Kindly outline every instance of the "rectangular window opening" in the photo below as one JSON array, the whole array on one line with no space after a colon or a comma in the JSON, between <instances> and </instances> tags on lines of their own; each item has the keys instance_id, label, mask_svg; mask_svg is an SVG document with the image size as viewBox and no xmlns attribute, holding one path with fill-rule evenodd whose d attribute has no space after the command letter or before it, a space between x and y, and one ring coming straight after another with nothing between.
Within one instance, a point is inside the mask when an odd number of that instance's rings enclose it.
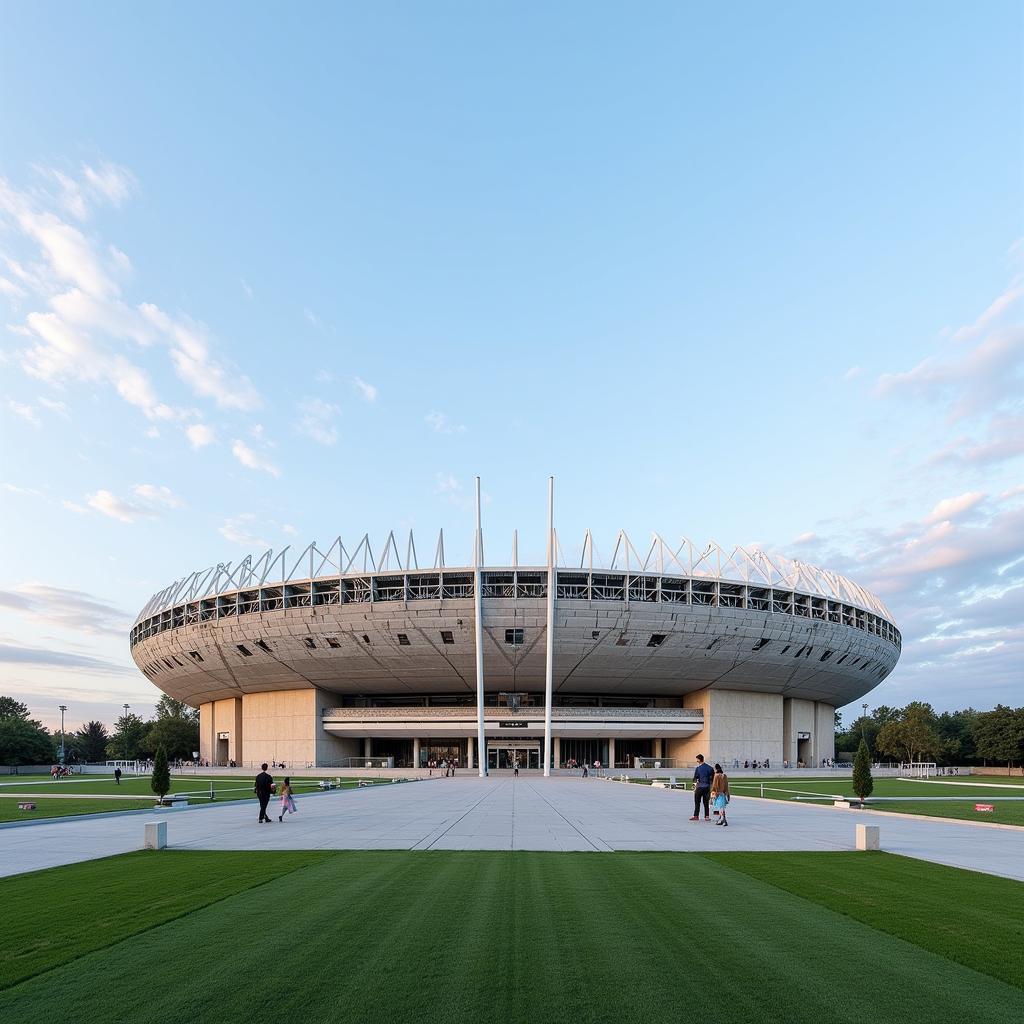
<instances>
[{"instance_id":1,"label":"rectangular window opening","mask_svg":"<svg viewBox=\"0 0 1024 1024\"><path fill-rule=\"evenodd\" d=\"M453 631L447 630L441 630L440 633L442 643L446 645L453 645L455 641L454 640Z\"/></svg>"},{"instance_id":2,"label":"rectangular window opening","mask_svg":"<svg viewBox=\"0 0 1024 1024\"><path fill-rule=\"evenodd\" d=\"M765 638L760 638L751 650L758 651L762 649L770 643L769 639Z\"/></svg>"},{"instance_id":3,"label":"rectangular window opening","mask_svg":"<svg viewBox=\"0 0 1024 1024\"><path fill-rule=\"evenodd\" d=\"M271 649L265 640L257 640L254 644L266 653L271 653Z\"/></svg>"},{"instance_id":4,"label":"rectangular window opening","mask_svg":"<svg viewBox=\"0 0 1024 1024\"><path fill-rule=\"evenodd\" d=\"M400 646L410 646L410 641L408 635L404 633L397 633L397 638Z\"/></svg>"},{"instance_id":5,"label":"rectangular window opening","mask_svg":"<svg viewBox=\"0 0 1024 1024\"><path fill-rule=\"evenodd\" d=\"M598 630L593 630L591 634L592 638L592 639L596 640L600 638L600 631Z\"/></svg>"},{"instance_id":6,"label":"rectangular window opening","mask_svg":"<svg viewBox=\"0 0 1024 1024\"><path fill-rule=\"evenodd\" d=\"M368 635L363 633L362 638L364 643L368 645L370 644L370 639Z\"/></svg>"},{"instance_id":7,"label":"rectangular window opening","mask_svg":"<svg viewBox=\"0 0 1024 1024\"><path fill-rule=\"evenodd\" d=\"M327 643L330 648L337 649L341 647L341 643L337 638L333 637L327 637Z\"/></svg>"},{"instance_id":8,"label":"rectangular window opening","mask_svg":"<svg viewBox=\"0 0 1024 1024\"><path fill-rule=\"evenodd\" d=\"M513 646L521 646L524 642L524 629L520 628L505 629L505 644Z\"/></svg>"},{"instance_id":9,"label":"rectangular window opening","mask_svg":"<svg viewBox=\"0 0 1024 1024\"><path fill-rule=\"evenodd\" d=\"M616 641L616 646L624 647L630 645L630 639L624 635L620 635L620 637Z\"/></svg>"},{"instance_id":10,"label":"rectangular window opening","mask_svg":"<svg viewBox=\"0 0 1024 1024\"><path fill-rule=\"evenodd\" d=\"M236 645L238 650L243 656L248 657L252 657L252 652L242 644Z\"/></svg>"},{"instance_id":11,"label":"rectangular window opening","mask_svg":"<svg viewBox=\"0 0 1024 1024\"><path fill-rule=\"evenodd\" d=\"M311 638L307 637L303 639L303 641L305 646L309 649L316 649L315 641Z\"/></svg>"},{"instance_id":12,"label":"rectangular window opening","mask_svg":"<svg viewBox=\"0 0 1024 1024\"><path fill-rule=\"evenodd\" d=\"M658 647L662 645L666 638L665 634L656 634L651 634L647 644L648 647Z\"/></svg>"},{"instance_id":13,"label":"rectangular window opening","mask_svg":"<svg viewBox=\"0 0 1024 1024\"><path fill-rule=\"evenodd\" d=\"M196 651L189 651L189 656L194 660L198 662L202 662L204 660L200 652Z\"/></svg>"}]
</instances>

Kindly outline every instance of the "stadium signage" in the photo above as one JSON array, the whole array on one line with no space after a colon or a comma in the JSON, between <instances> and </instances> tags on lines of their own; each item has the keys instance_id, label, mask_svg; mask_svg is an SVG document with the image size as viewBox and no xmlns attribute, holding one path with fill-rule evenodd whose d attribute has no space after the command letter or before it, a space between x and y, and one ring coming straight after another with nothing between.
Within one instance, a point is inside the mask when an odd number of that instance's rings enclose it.
<instances>
[{"instance_id":1,"label":"stadium signage","mask_svg":"<svg viewBox=\"0 0 1024 1024\"><path fill-rule=\"evenodd\" d=\"M526 721L502 721L498 723L500 728L527 728L528 724Z\"/></svg>"},{"instance_id":2,"label":"stadium signage","mask_svg":"<svg viewBox=\"0 0 1024 1024\"><path fill-rule=\"evenodd\" d=\"M979 803L975 803L975 810L978 812L994 812L994 804Z\"/></svg>"}]
</instances>

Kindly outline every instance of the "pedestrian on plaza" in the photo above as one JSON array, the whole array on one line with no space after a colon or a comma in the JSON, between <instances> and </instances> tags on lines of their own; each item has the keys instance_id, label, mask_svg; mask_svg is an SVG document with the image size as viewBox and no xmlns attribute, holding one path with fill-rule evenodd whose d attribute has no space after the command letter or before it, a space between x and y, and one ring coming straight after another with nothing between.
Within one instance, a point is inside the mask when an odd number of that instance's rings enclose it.
<instances>
[{"instance_id":1,"label":"pedestrian on plaza","mask_svg":"<svg viewBox=\"0 0 1024 1024\"><path fill-rule=\"evenodd\" d=\"M513 762L514 768L514 777L519 777L519 761L517 756Z\"/></svg>"},{"instance_id":2,"label":"pedestrian on plaza","mask_svg":"<svg viewBox=\"0 0 1024 1024\"><path fill-rule=\"evenodd\" d=\"M457 758L453 758L450 763L451 769L451 776L453 779L456 775L457 763Z\"/></svg>"},{"instance_id":3,"label":"pedestrian on plaza","mask_svg":"<svg viewBox=\"0 0 1024 1024\"><path fill-rule=\"evenodd\" d=\"M582 778L588 778L588 765L584 762L582 766Z\"/></svg>"},{"instance_id":4,"label":"pedestrian on plaza","mask_svg":"<svg viewBox=\"0 0 1024 1024\"><path fill-rule=\"evenodd\" d=\"M716 763L714 767L714 774L711 787L711 798L718 819L716 825L727 826L726 813L726 807L730 799L729 783L728 778L721 765Z\"/></svg>"},{"instance_id":5,"label":"pedestrian on plaza","mask_svg":"<svg viewBox=\"0 0 1024 1024\"><path fill-rule=\"evenodd\" d=\"M710 821L710 789L714 774L713 769L706 764L702 754L698 754L696 758L698 763L693 775L694 791L694 813L689 820L698 822L701 802L703 804L705 821Z\"/></svg>"},{"instance_id":6,"label":"pedestrian on plaza","mask_svg":"<svg viewBox=\"0 0 1024 1024\"><path fill-rule=\"evenodd\" d=\"M267 773L268 765L264 762L261 766L261 772L256 776L254 784L254 791L259 802L260 813L258 823L271 823L271 819L267 813L267 807L274 788L274 782L272 776Z\"/></svg>"},{"instance_id":7,"label":"pedestrian on plaza","mask_svg":"<svg viewBox=\"0 0 1024 1024\"><path fill-rule=\"evenodd\" d=\"M115 784L119 786L120 784L122 772L120 768L116 767L114 772Z\"/></svg>"},{"instance_id":8,"label":"pedestrian on plaza","mask_svg":"<svg viewBox=\"0 0 1024 1024\"><path fill-rule=\"evenodd\" d=\"M279 822L283 822L285 813L296 813L297 809L294 799L289 777L285 777L281 791L281 812L279 816Z\"/></svg>"}]
</instances>

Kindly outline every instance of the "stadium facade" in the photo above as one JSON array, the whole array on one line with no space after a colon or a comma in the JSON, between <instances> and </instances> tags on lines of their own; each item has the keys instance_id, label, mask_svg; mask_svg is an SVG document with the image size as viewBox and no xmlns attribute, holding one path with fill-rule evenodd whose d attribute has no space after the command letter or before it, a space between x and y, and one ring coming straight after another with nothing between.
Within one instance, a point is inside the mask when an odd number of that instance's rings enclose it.
<instances>
[{"instance_id":1,"label":"stadium facade","mask_svg":"<svg viewBox=\"0 0 1024 1024\"><path fill-rule=\"evenodd\" d=\"M893 670L902 638L880 600L840 575L754 550L669 545L656 535L644 558L621 532L611 559L601 567L588 532L577 565L563 565L553 530L547 566L518 566L514 541L512 565L485 565L479 529L472 566L448 567L441 534L430 569L419 567L412 535L402 558L393 534L375 559L367 536L350 553L338 538L326 552L313 543L300 553L272 552L191 574L150 599L131 630L131 652L139 668L161 691L200 709L202 759L217 764L274 761L292 766L333 766L364 758L401 767L454 758L461 767L480 767L479 750L486 748L484 768L544 768L574 761L633 768L639 758L691 760L698 751L713 758L816 764L834 756L834 710L863 696Z\"/></svg>"}]
</instances>

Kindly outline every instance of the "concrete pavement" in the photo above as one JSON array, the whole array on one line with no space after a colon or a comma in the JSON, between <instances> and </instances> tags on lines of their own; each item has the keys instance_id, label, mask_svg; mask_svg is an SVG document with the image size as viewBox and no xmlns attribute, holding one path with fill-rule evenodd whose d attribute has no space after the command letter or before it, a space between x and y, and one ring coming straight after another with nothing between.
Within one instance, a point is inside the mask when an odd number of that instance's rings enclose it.
<instances>
[{"instance_id":1,"label":"concrete pavement","mask_svg":"<svg viewBox=\"0 0 1024 1024\"><path fill-rule=\"evenodd\" d=\"M127 813L0 829L0 875L8 875L141 849L145 821L167 820L169 846L176 849L243 850L338 849L611 851L616 850L721 851L814 851L853 850L857 822L881 825L882 850L1024 881L1024 830L989 828L941 819L918 820L816 806L735 797L730 805L728 829L706 822L691 823L692 794L602 781L526 776L483 780L468 776L299 796L299 812L280 823L256 825L257 802L229 803L156 813Z\"/></svg>"}]
</instances>

